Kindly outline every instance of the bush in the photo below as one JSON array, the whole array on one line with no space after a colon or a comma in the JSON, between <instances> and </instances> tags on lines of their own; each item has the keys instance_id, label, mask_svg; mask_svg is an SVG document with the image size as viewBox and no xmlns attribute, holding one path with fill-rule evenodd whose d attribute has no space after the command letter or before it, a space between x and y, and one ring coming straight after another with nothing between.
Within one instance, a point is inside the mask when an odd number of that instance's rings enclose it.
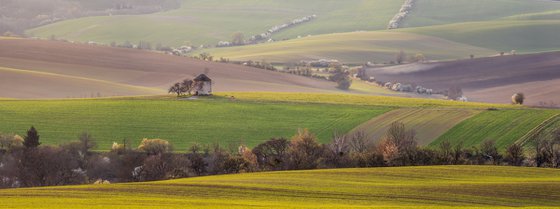
<instances>
[{"instance_id":1,"label":"bush","mask_svg":"<svg viewBox=\"0 0 560 209\"><path fill-rule=\"evenodd\" d=\"M502 157L499 153L494 140L487 140L483 142L480 147L480 151L483 156L492 163L496 165L498 165L500 162L502 158Z\"/></svg>"},{"instance_id":2,"label":"bush","mask_svg":"<svg viewBox=\"0 0 560 209\"><path fill-rule=\"evenodd\" d=\"M0 150L8 151L15 148L19 148L23 147L23 144L24 140L21 136L17 135L10 135L6 134L4 135L0 135Z\"/></svg>"},{"instance_id":3,"label":"bush","mask_svg":"<svg viewBox=\"0 0 560 209\"><path fill-rule=\"evenodd\" d=\"M282 169L286 166L285 163L286 154L289 147L290 143L287 139L283 138L273 138L256 146L252 151L255 155L257 159L257 162L260 168L264 170L278 170Z\"/></svg>"},{"instance_id":4,"label":"bush","mask_svg":"<svg viewBox=\"0 0 560 209\"><path fill-rule=\"evenodd\" d=\"M385 161L390 165L397 166L414 165L416 159L417 149L416 134L414 130L406 130L405 125L399 121L392 123L385 136L383 140L380 144L380 148L383 154Z\"/></svg>"},{"instance_id":5,"label":"bush","mask_svg":"<svg viewBox=\"0 0 560 209\"><path fill-rule=\"evenodd\" d=\"M296 135L292 137L288 151L288 162L289 160L288 168L293 170L310 169L317 168L319 159L323 153L322 147L317 141L316 136L311 133L306 129L300 129Z\"/></svg>"},{"instance_id":6,"label":"bush","mask_svg":"<svg viewBox=\"0 0 560 209\"><path fill-rule=\"evenodd\" d=\"M147 138L143 139L138 148L138 150L145 152L149 155L154 155L171 152L172 151L172 147L170 143L168 141L160 139L145 139Z\"/></svg>"},{"instance_id":7,"label":"bush","mask_svg":"<svg viewBox=\"0 0 560 209\"><path fill-rule=\"evenodd\" d=\"M344 90L348 90L350 87L352 83L352 80L348 77L345 78L337 81L337 88Z\"/></svg>"},{"instance_id":8,"label":"bush","mask_svg":"<svg viewBox=\"0 0 560 209\"><path fill-rule=\"evenodd\" d=\"M523 105L525 98L524 94L522 93L517 93L512 96L512 103L514 104Z\"/></svg>"}]
</instances>

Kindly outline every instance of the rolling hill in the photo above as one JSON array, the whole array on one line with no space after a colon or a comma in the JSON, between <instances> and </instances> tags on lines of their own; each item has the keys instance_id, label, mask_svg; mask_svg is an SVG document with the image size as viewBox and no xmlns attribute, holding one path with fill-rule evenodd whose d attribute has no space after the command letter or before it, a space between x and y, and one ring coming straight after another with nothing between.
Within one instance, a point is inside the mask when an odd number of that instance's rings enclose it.
<instances>
[{"instance_id":1,"label":"rolling hill","mask_svg":"<svg viewBox=\"0 0 560 209\"><path fill-rule=\"evenodd\" d=\"M223 57L235 60L266 60L270 62L291 63L298 62L303 60L324 59L336 59L344 63L362 64L369 61L384 62L389 62L394 61L397 53L401 50L406 50L407 54L414 55L421 52L428 59L436 60L466 58L472 53L485 56L497 54L496 51L480 47L476 47L435 37L394 31L375 31L371 32L356 32L335 34L321 35L279 42L247 46L223 48L219 48L204 50L217 57Z\"/></svg>"},{"instance_id":2,"label":"rolling hill","mask_svg":"<svg viewBox=\"0 0 560 209\"><path fill-rule=\"evenodd\" d=\"M170 85L185 78L192 78L209 68L209 75L214 81L214 91L270 91L293 92L340 92L335 87L334 83L287 74L274 72L237 65L210 62L133 49L126 49L59 42L22 39L0 39L0 88L0 97L17 98L54 98L111 96L164 94Z\"/></svg>"},{"instance_id":3,"label":"rolling hill","mask_svg":"<svg viewBox=\"0 0 560 209\"><path fill-rule=\"evenodd\" d=\"M244 92L219 93L213 97L193 99L177 99L172 96L128 97L105 99L28 100L5 100L0 103L0 114L4 117L0 121L0 132L24 135L26 130L33 125L40 131L42 143L53 145L62 144L76 140L78 135L84 131L93 135L98 145L97 150L108 150L113 142L120 142L124 139L129 139L136 146L142 138L161 138L170 141L178 151L184 150L194 143L209 144L217 142L223 145L244 143L249 146L254 146L272 137L291 137L299 128L307 128L318 136L320 142L325 143L330 141L334 132L347 133L353 130L363 130L374 140L378 140L385 132L389 122L402 121L409 127L416 130L420 144L427 145L441 135L451 130L454 135L475 133L480 126L485 126L488 120L474 120L461 128L456 128L456 124L465 123L467 118L476 118L481 110L493 107L515 111L525 116L536 115L514 122L501 119L508 116L507 112L500 112L489 120L501 124L492 133L486 132L480 137L490 136L494 132L508 131L511 125L524 127L515 130L517 134L525 134L547 119L546 115L560 113L553 110L531 110L516 106L479 103L469 103L431 99L405 98L343 94ZM478 138L472 141L473 145L479 143ZM231 95L237 99L231 100Z\"/></svg>"},{"instance_id":4,"label":"rolling hill","mask_svg":"<svg viewBox=\"0 0 560 209\"><path fill-rule=\"evenodd\" d=\"M549 0L497 0L493 1L481 0L419 0L412 11L406 19L404 23L404 27L416 27L448 24L455 23L470 22L487 21L510 17L511 16L522 15L534 13L549 12L560 9L560 2Z\"/></svg>"},{"instance_id":5,"label":"rolling hill","mask_svg":"<svg viewBox=\"0 0 560 209\"><path fill-rule=\"evenodd\" d=\"M384 29L389 21L399 9L403 2L391 0L372 0L368 1L354 0L348 0L343 2L334 0L308 0L303 2L295 0L276 1L272 0L247 0L234 2L221 0L183 0L181 8L176 10L145 15L90 17L64 21L29 30L28 34L41 37L49 37L53 35L59 38L83 42L92 41L109 44L113 41L120 43L127 41L135 43L142 41L147 41L153 44L159 43L172 46L179 46L187 44L198 46L202 44L213 46L220 41L231 41L233 33L240 32L248 38L252 35L260 34L274 26L284 24L298 18L315 14L317 18L311 22L278 33L273 38L278 39L337 32L347 32L361 30L375 30Z\"/></svg>"},{"instance_id":6,"label":"rolling hill","mask_svg":"<svg viewBox=\"0 0 560 209\"><path fill-rule=\"evenodd\" d=\"M12 189L0 190L0 199L5 207L12 208L141 208L147 207L158 208L183 208L187 207L206 208L393 208L445 208L468 207L498 208L511 207L550 208L560 207L560 172L556 169L484 166L430 166L426 167L407 167L294 171L212 176L153 182L104 185L92 185Z\"/></svg>"},{"instance_id":7,"label":"rolling hill","mask_svg":"<svg viewBox=\"0 0 560 209\"><path fill-rule=\"evenodd\" d=\"M435 37L468 45L482 47L498 51L510 52L511 50L515 50L519 53L530 53L552 51L560 50L560 43L557 42L560 31L560 19L547 19L543 20L502 20L478 22L471 22L413 28L406 28L399 31L410 32ZM471 53L477 56L484 56L484 54L478 54L476 51Z\"/></svg>"},{"instance_id":8,"label":"rolling hill","mask_svg":"<svg viewBox=\"0 0 560 209\"><path fill-rule=\"evenodd\" d=\"M518 53L529 53L553 51L560 50L560 44L557 40L560 33L560 20L554 20L503 20L460 23L412 28L406 28L388 31L356 32L314 36L279 42L239 47L219 48L204 50L218 57L225 57L234 60L265 60L282 63L289 62L296 62L308 59L337 59L345 63L352 63L357 64L372 61L388 63L395 60L396 54L403 49L409 57L421 53L429 60L442 60L463 59L473 55L477 57L483 57L495 55L501 52L509 52L514 50Z\"/></svg>"},{"instance_id":9,"label":"rolling hill","mask_svg":"<svg viewBox=\"0 0 560 209\"><path fill-rule=\"evenodd\" d=\"M560 53L556 52L546 53L483 58L468 60L401 65L383 68L372 68L368 70L369 76L375 76L378 81L391 82L412 83L430 88L444 90L456 85L463 88L464 94L473 101L482 101L500 103L510 103L512 95L518 92L524 92L527 98L526 103L532 105L538 105L542 102L559 104L560 100L559 90L556 85L560 79L560 72L557 68L560 64Z\"/></svg>"},{"instance_id":10,"label":"rolling hill","mask_svg":"<svg viewBox=\"0 0 560 209\"><path fill-rule=\"evenodd\" d=\"M59 38L83 42L94 41L107 44L114 41L121 43L128 41L135 43L143 41L175 46L204 44L211 47L219 41L231 41L233 33L242 32L247 39L252 35L259 34L276 25L288 22L294 19L314 14L318 15L315 20L282 31L273 35L274 40L290 40L264 44L226 48L202 49L218 57L224 57L234 60L263 60L282 63L299 61L309 59L337 59L347 63L358 64L370 61L386 63L394 61L396 52L403 50L411 56L420 53L430 60L445 60L465 58L472 54L478 57L494 55L499 52L515 50L519 53L530 53L560 50L560 46L557 40L560 29L560 21L557 14L560 9L560 3L546 0L528 1L520 0L476 1L460 0L430 0L417 2L403 24L404 28L390 31L384 30L391 18L399 9L401 2L388 0L358 1L308 1L304 3L292 0L279 2L248 0L238 3L216 0L207 1L197 0L185 0L182 7L176 10L146 15L91 17L59 22L31 30L27 33L46 38L52 35ZM228 24L223 23L222 19L228 19Z\"/></svg>"},{"instance_id":11,"label":"rolling hill","mask_svg":"<svg viewBox=\"0 0 560 209\"><path fill-rule=\"evenodd\" d=\"M231 101L225 98L191 100L151 99L88 99L37 101L2 101L0 108L1 119L0 124L0 132L24 135L26 130L33 125L41 132L41 140L46 144L57 145L76 140L78 135L85 131L97 138L98 150L109 150L113 142L119 142L128 138L135 147L144 138L162 138L170 141L177 151L184 151L194 143L207 144L218 143L223 145L243 143L250 147L273 137L291 137L301 128L307 128L318 136L321 142L328 142L334 131L345 133L364 122L391 109L386 107L359 108L355 105L307 104L296 104Z\"/></svg>"}]
</instances>

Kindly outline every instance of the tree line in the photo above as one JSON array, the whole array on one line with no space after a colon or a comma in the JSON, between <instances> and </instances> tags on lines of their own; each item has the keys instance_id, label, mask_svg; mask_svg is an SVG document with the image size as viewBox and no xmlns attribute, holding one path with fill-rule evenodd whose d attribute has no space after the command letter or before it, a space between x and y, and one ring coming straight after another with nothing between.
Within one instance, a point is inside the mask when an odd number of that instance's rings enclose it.
<instances>
[{"instance_id":1,"label":"tree line","mask_svg":"<svg viewBox=\"0 0 560 209\"><path fill-rule=\"evenodd\" d=\"M505 151L500 151L493 140L488 140L475 147L465 147L461 143L455 144L446 141L435 147L422 147L417 144L415 131L406 128L404 124L397 122L392 124L381 141L376 143L363 132L348 135L334 134L330 143L321 144L315 135L306 129L301 129L291 138L272 138L252 148L242 145L223 146L219 144L206 145L194 144L186 150L174 150L172 144L162 139L143 139L139 146L133 146L125 139L122 143L114 143L109 152L95 152L96 144L94 138L89 133L82 133L76 141L58 146L49 146L41 145L39 132L32 126L25 137L6 135L0 136L0 188L6 188L104 183L149 181L210 175L266 171L336 168L438 165L504 165L517 166L560 167L560 130L555 132L555 138L548 140L536 140L530 154L519 144L510 144Z\"/></svg>"}]
</instances>

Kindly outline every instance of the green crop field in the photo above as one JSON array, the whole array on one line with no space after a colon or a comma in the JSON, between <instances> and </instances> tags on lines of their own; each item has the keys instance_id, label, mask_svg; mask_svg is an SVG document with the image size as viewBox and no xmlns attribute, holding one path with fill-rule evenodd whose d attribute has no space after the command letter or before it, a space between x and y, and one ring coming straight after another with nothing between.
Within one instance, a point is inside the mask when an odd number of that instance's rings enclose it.
<instances>
[{"instance_id":1,"label":"green crop field","mask_svg":"<svg viewBox=\"0 0 560 209\"><path fill-rule=\"evenodd\" d=\"M560 170L552 169L517 167L470 166L429 166L427 167L405 167L298 171L254 173L201 177L156 182L121 184L50 187L0 190L0 201L5 208L101 208L105 209L116 208L204 208L441 208L464 207L498 208L513 207L547 208L560 207Z\"/></svg>"},{"instance_id":2,"label":"green crop field","mask_svg":"<svg viewBox=\"0 0 560 209\"><path fill-rule=\"evenodd\" d=\"M384 29L389 21L399 9L402 2L391 0L371 0L367 1L355 0L338 1L334 0L309 0L305 1L291 0L278 1L270 0L247 0L239 1L209 0L183 0L182 8L175 10L145 15L90 17L82 18L60 22L29 30L28 34L46 38L54 35L58 38L84 42L89 41L94 41L107 44L113 41L121 43L128 41L135 43L139 41L149 41L153 44L160 43L165 45L178 46L185 44L192 44L196 46L202 44L214 46L219 41L230 41L234 33L241 32L247 37L262 33L274 26L283 24L302 17L317 14L316 20L288 29L274 36L279 39L310 35L338 32L347 32L361 30L375 30Z\"/></svg>"},{"instance_id":3,"label":"green crop field","mask_svg":"<svg viewBox=\"0 0 560 209\"><path fill-rule=\"evenodd\" d=\"M274 62L296 62L308 59L337 59L345 63L362 63L367 61L388 62L395 60L395 55L401 50L412 56L421 52L428 60L443 60L467 58L471 54L478 57L495 55L502 51L509 52L514 49L519 53L527 53L560 50L560 44L557 40L560 33L560 20L555 20L503 20L461 23L413 28L407 28L389 31L358 32L322 35L266 44L238 47L209 49L205 51L217 57L224 57L234 60L264 60Z\"/></svg>"},{"instance_id":4,"label":"green crop field","mask_svg":"<svg viewBox=\"0 0 560 209\"><path fill-rule=\"evenodd\" d=\"M476 46L494 50L507 52L514 50L520 53L526 53L560 50L560 43L557 41L560 33L560 19L554 19L552 20L507 20L461 23L445 25L424 27L403 29L398 31L405 32L409 32L436 37L472 46ZM479 54L473 51L472 53L478 56L482 56L485 54Z\"/></svg>"},{"instance_id":5,"label":"green crop field","mask_svg":"<svg viewBox=\"0 0 560 209\"><path fill-rule=\"evenodd\" d=\"M495 140L498 147L502 149L517 141L526 134L543 122L552 117L558 114L558 110L502 110L498 111L485 111L458 124L436 140L430 144L435 146L446 140L450 141L453 145L462 142L465 147L475 146L486 140Z\"/></svg>"},{"instance_id":6,"label":"green crop field","mask_svg":"<svg viewBox=\"0 0 560 209\"><path fill-rule=\"evenodd\" d=\"M137 144L143 138L160 138L168 140L174 144L177 151L182 151L194 143L208 144L218 142L223 145L243 143L252 146L272 137L291 137L300 128L307 128L319 137L320 142L329 142L333 132L348 133L361 124L370 124L377 117L396 108L422 108L418 110L404 109L396 112L418 112L418 116L404 117L390 117L391 121L404 120L421 135L421 144L425 144L462 120L486 108L493 107L509 109L516 109L519 114L544 116L556 111L534 110L525 110L518 106L480 103L470 103L431 99L405 98L342 94L295 93L222 93L214 97L195 100L177 100L170 96L140 97L126 97L107 99L41 100L5 100L0 103L0 132L24 135L26 130L32 125L39 129L44 144L60 144L75 140L80 133L85 131L93 135L98 143L97 150L107 150L113 142L120 142L124 139L132 140L132 144ZM543 117L529 117L518 126L533 127L547 119ZM496 132L509 131L508 127L499 126ZM515 132L519 134L526 134L531 128ZM482 121L474 121L474 125L483 126ZM235 102L226 98L234 95ZM428 123L418 119L421 115ZM371 127L363 127L368 133ZM438 121L439 116L447 118ZM472 144L480 142L473 139ZM485 133L492 137L494 133Z\"/></svg>"},{"instance_id":7,"label":"green crop field","mask_svg":"<svg viewBox=\"0 0 560 209\"><path fill-rule=\"evenodd\" d=\"M315 104L294 103L290 104L269 102L231 101L224 99L207 99L179 101L175 100L145 99L101 99L97 100L7 101L0 102L0 132L24 135L26 130L33 125L38 129L45 144L60 144L75 140L81 132L86 131L93 135L97 142L99 150L108 150L113 142L120 142L124 139L131 139L133 145L137 145L142 138L160 138L168 140L174 144L177 151L183 151L195 142L206 144L217 142L225 146L231 143L243 143L253 146L272 137L290 137L296 133L299 128L307 128L318 136L321 142L329 142L334 131L345 133L364 122L391 109L387 107L376 107L360 108L355 105Z\"/></svg>"},{"instance_id":8,"label":"green crop field","mask_svg":"<svg viewBox=\"0 0 560 209\"><path fill-rule=\"evenodd\" d=\"M497 54L497 51L479 47L472 46L439 38L411 33L405 33L390 31L375 31L371 32L357 32L322 35L303 38L279 42L247 46L223 48L219 48L204 50L216 57L224 57L233 60L265 60L271 62L298 62L302 60L317 59L337 59L342 62L347 63L363 63L368 61L385 62L394 61L397 53L401 50L405 50L410 56L421 52L428 59L450 59L467 58L472 53L485 56Z\"/></svg>"},{"instance_id":9,"label":"green crop field","mask_svg":"<svg viewBox=\"0 0 560 209\"><path fill-rule=\"evenodd\" d=\"M403 108L391 111L364 123L352 130L353 133L360 131L364 132L369 137L375 141L380 141L387 131L392 123L397 122L401 122L405 124L406 128L415 130L417 134L417 138L419 145L427 145L453 127L462 121L474 115L478 114L481 110L459 109L445 109L431 108L427 109L423 108Z\"/></svg>"}]
</instances>

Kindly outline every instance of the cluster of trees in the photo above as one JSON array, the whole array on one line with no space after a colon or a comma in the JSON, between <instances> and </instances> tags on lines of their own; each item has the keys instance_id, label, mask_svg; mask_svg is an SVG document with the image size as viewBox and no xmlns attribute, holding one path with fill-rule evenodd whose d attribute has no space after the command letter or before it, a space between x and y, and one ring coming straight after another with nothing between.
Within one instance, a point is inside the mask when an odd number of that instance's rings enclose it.
<instances>
[{"instance_id":1,"label":"cluster of trees","mask_svg":"<svg viewBox=\"0 0 560 209\"><path fill-rule=\"evenodd\" d=\"M178 97L186 94L191 95L193 90L195 89L195 82L191 79L186 79L181 82L178 82L173 85L169 88L168 92L171 93L177 94Z\"/></svg>"},{"instance_id":2,"label":"cluster of trees","mask_svg":"<svg viewBox=\"0 0 560 209\"><path fill-rule=\"evenodd\" d=\"M337 83L337 88L344 90L348 90L350 87L352 83L352 80L349 72L339 71L338 71L329 77L329 80L333 81Z\"/></svg>"},{"instance_id":3,"label":"cluster of trees","mask_svg":"<svg viewBox=\"0 0 560 209\"><path fill-rule=\"evenodd\" d=\"M273 138L262 143L251 149L246 146L236 146L204 145L194 144L184 152L173 152L173 147L168 141L160 139L145 139L135 148L127 141L113 144L110 152L92 152L96 145L92 136L86 133L81 134L77 141L59 146L45 146L40 144L38 131L32 127L25 137L3 135L0 139L0 188L98 183L148 181L198 176L247 172L328 168L431 165L472 164L486 164L520 166L560 167L560 131L555 132L555 138L550 140L536 140L534 157L527 157L522 146L518 144L512 144L501 154L493 140L489 140L476 147L467 148L458 143L454 145L447 141L434 148L422 147L417 146L415 130L406 129L403 123L393 123L380 143L374 143L372 139L360 132L350 135L335 134L330 143L320 144L316 136L304 128L290 139L282 138Z\"/></svg>"},{"instance_id":4,"label":"cluster of trees","mask_svg":"<svg viewBox=\"0 0 560 209\"><path fill-rule=\"evenodd\" d=\"M401 8L397 14L391 19L387 27L389 29L396 29L402 26L401 25L401 24L413 8L415 1L416 0L406 0L401 7Z\"/></svg>"},{"instance_id":5,"label":"cluster of trees","mask_svg":"<svg viewBox=\"0 0 560 209\"><path fill-rule=\"evenodd\" d=\"M395 59L394 63L393 61L389 64L402 64L406 62L412 62L410 63L419 62L424 62L426 59L427 58L423 55L425 54L419 53L415 54L407 55L405 51L401 50L395 55Z\"/></svg>"}]
</instances>

